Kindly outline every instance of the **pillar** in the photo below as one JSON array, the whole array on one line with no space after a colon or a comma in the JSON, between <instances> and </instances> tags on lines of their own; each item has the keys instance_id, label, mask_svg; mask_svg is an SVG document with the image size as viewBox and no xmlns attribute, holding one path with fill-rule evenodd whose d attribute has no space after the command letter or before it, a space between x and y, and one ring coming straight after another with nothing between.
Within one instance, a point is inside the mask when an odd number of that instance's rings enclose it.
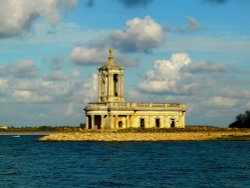
<instances>
[{"instance_id":1,"label":"pillar","mask_svg":"<svg viewBox=\"0 0 250 188\"><path fill-rule=\"evenodd\" d=\"M114 93L113 88L114 90L113 85L113 74L109 74L108 77L108 97L114 96L113 95L113 91Z\"/></svg>"},{"instance_id":2,"label":"pillar","mask_svg":"<svg viewBox=\"0 0 250 188\"><path fill-rule=\"evenodd\" d=\"M92 115L91 116L91 129L92 129L96 128L94 127L95 125L95 118L94 117L96 116Z\"/></svg>"},{"instance_id":3,"label":"pillar","mask_svg":"<svg viewBox=\"0 0 250 188\"><path fill-rule=\"evenodd\" d=\"M98 77L98 102L101 102L102 90L102 82L101 75L99 72Z\"/></svg>"},{"instance_id":4,"label":"pillar","mask_svg":"<svg viewBox=\"0 0 250 188\"><path fill-rule=\"evenodd\" d=\"M103 129L105 127L104 122L104 115L101 115L101 129Z\"/></svg>"},{"instance_id":5,"label":"pillar","mask_svg":"<svg viewBox=\"0 0 250 188\"><path fill-rule=\"evenodd\" d=\"M113 129L113 115L111 113L109 116L109 128L112 129Z\"/></svg>"},{"instance_id":6,"label":"pillar","mask_svg":"<svg viewBox=\"0 0 250 188\"><path fill-rule=\"evenodd\" d=\"M88 129L89 127L89 120L88 115L86 115L85 120L85 129Z\"/></svg>"},{"instance_id":7,"label":"pillar","mask_svg":"<svg viewBox=\"0 0 250 188\"><path fill-rule=\"evenodd\" d=\"M124 75L122 74L119 76L120 80L119 84L120 90L120 95L119 95L122 99L124 96Z\"/></svg>"}]
</instances>

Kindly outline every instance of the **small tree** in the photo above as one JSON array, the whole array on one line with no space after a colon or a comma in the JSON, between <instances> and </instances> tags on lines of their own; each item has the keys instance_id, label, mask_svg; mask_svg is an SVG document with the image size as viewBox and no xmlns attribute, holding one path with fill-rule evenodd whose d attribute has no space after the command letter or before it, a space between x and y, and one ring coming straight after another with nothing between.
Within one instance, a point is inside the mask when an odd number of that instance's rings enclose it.
<instances>
[{"instance_id":1,"label":"small tree","mask_svg":"<svg viewBox=\"0 0 250 188\"><path fill-rule=\"evenodd\" d=\"M237 116L236 117L236 121L230 124L229 127L232 128L250 128L250 111L246 111L245 114L240 114Z\"/></svg>"}]
</instances>

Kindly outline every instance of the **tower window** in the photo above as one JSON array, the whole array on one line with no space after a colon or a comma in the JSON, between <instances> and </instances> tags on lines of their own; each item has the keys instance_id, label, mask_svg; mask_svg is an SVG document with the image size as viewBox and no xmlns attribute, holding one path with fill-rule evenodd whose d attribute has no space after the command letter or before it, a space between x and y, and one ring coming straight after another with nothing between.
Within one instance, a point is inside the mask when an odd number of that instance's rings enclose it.
<instances>
[{"instance_id":1,"label":"tower window","mask_svg":"<svg viewBox=\"0 0 250 188\"><path fill-rule=\"evenodd\" d=\"M114 96L118 96L118 74L114 74Z\"/></svg>"}]
</instances>

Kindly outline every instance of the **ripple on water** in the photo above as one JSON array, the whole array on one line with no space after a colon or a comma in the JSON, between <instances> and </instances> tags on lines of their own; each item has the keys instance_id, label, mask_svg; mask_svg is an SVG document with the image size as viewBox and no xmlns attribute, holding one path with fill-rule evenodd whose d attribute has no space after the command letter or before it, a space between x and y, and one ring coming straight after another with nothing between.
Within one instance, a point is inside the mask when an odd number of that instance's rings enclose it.
<instances>
[{"instance_id":1,"label":"ripple on water","mask_svg":"<svg viewBox=\"0 0 250 188\"><path fill-rule=\"evenodd\" d=\"M37 136L23 136L18 139L11 139L10 137L0 136L0 157L1 161L0 170L0 187L107 187L250 187L250 160L250 141L240 142L227 141L181 142L152 142L110 143L65 143L34 142Z\"/></svg>"}]
</instances>

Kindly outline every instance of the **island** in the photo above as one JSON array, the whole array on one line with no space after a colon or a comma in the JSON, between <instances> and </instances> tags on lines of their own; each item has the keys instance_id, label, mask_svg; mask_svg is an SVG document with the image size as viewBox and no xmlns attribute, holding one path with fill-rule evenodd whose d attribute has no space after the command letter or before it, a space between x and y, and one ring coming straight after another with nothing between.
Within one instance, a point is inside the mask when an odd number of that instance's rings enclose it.
<instances>
[{"instance_id":1,"label":"island","mask_svg":"<svg viewBox=\"0 0 250 188\"><path fill-rule=\"evenodd\" d=\"M222 140L250 140L250 129L225 128L209 127L200 127L191 127L183 129L140 129L106 130L89 130L79 129L78 131L62 132L57 132L41 137L36 141L45 142L85 142L89 141L96 142L144 142L167 141L189 141Z\"/></svg>"}]
</instances>

